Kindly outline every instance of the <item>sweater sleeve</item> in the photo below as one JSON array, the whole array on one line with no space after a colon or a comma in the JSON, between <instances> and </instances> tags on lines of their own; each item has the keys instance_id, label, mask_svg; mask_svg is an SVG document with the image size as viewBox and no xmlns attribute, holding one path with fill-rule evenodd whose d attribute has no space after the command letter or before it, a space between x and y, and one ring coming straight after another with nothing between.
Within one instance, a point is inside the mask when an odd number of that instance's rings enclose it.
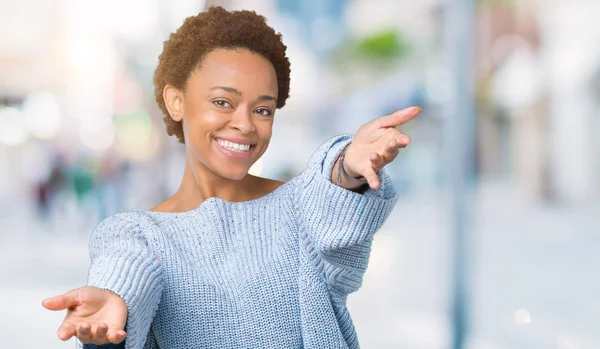
<instances>
[{"instance_id":1,"label":"sweater sleeve","mask_svg":"<svg viewBox=\"0 0 600 349\"><path fill-rule=\"evenodd\" d=\"M162 270L160 260L147 239L145 234L155 227L145 221L140 213L129 212L108 217L99 224L91 235L89 247L91 261L87 285L109 290L120 296L127 303L128 313L125 329L127 334L125 340L118 345L112 344L101 345L83 344L76 339L78 349L106 348L140 349L144 347L154 315L158 307L162 291Z\"/></svg>"},{"instance_id":2,"label":"sweater sleeve","mask_svg":"<svg viewBox=\"0 0 600 349\"><path fill-rule=\"evenodd\" d=\"M331 139L319 147L312 155L306 168L296 179L296 190L295 194L301 227L312 242L324 263L325 276L330 288L344 295L356 291L361 286L363 276L368 264L373 236L382 226L390 214L397 201L397 194L390 176L383 170L378 172L381 184L378 190L367 189L364 193L357 193L334 184L331 180L332 169L343 149L352 139L352 135L340 135Z\"/></svg>"}]
</instances>

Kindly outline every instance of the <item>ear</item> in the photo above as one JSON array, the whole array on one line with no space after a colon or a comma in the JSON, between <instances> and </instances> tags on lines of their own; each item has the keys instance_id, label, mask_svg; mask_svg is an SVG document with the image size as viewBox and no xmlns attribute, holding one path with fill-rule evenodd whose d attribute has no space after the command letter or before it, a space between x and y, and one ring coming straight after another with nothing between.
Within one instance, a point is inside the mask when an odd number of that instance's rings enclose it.
<instances>
[{"instance_id":1,"label":"ear","mask_svg":"<svg viewBox=\"0 0 600 349\"><path fill-rule=\"evenodd\" d=\"M167 109L172 119L179 122L183 119L184 109L184 95L182 91L171 85L167 84L163 90L163 99L165 103Z\"/></svg>"}]
</instances>

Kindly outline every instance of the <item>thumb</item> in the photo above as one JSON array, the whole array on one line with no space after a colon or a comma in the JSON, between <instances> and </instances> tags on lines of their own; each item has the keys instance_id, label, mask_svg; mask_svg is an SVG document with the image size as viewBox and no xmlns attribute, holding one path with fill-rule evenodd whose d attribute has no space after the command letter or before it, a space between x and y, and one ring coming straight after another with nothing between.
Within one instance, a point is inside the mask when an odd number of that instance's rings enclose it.
<instances>
[{"instance_id":1,"label":"thumb","mask_svg":"<svg viewBox=\"0 0 600 349\"><path fill-rule=\"evenodd\" d=\"M46 299L42 302L42 306L49 310L53 310L55 311L62 310L79 305L81 303L78 290L72 290L63 295L58 296Z\"/></svg>"}]
</instances>

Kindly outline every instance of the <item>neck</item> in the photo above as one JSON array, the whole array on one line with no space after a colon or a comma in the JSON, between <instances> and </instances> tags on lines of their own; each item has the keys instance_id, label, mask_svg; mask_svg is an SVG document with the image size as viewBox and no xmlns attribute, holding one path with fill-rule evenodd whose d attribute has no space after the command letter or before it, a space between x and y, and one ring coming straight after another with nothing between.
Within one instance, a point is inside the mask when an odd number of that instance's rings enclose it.
<instances>
[{"instance_id":1,"label":"neck","mask_svg":"<svg viewBox=\"0 0 600 349\"><path fill-rule=\"evenodd\" d=\"M250 200L255 196L257 187L257 177L248 174L241 179L235 180L225 178L213 172L202 164L192 159L187 158L186 164L182 181L179 188L172 198L171 204L176 207L180 211L185 211L190 210L198 206L209 197L217 197L230 202L236 202Z\"/></svg>"}]
</instances>

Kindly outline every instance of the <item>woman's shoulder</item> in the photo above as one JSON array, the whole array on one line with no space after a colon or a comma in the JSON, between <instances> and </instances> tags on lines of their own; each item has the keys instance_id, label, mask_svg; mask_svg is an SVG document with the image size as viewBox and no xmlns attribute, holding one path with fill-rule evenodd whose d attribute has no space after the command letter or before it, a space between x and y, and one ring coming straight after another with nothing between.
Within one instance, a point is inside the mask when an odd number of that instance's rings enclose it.
<instances>
[{"instance_id":1,"label":"woman's shoulder","mask_svg":"<svg viewBox=\"0 0 600 349\"><path fill-rule=\"evenodd\" d=\"M136 233L140 233L147 230L155 225L151 218L143 211L125 211L111 215L101 220L96 226L94 230L94 235L103 234Z\"/></svg>"},{"instance_id":2,"label":"woman's shoulder","mask_svg":"<svg viewBox=\"0 0 600 349\"><path fill-rule=\"evenodd\" d=\"M138 223L148 219L147 215L146 215L144 210L139 210L137 211L124 211L113 214L101 220L99 224L112 224L121 222L134 223Z\"/></svg>"}]
</instances>

